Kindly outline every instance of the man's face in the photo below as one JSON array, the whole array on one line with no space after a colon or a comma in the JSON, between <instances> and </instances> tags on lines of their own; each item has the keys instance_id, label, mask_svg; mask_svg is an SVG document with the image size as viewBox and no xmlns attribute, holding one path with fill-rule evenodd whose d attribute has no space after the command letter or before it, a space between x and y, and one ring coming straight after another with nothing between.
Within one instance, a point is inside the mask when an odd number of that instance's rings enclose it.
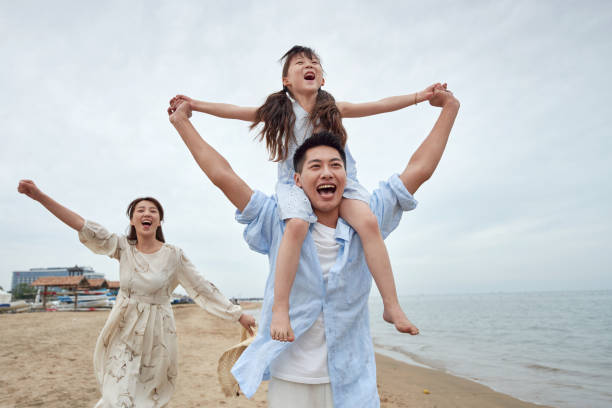
<instances>
[{"instance_id":1,"label":"man's face","mask_svg":"<svg viewBox=\"0 0 612 408\"><path fill-rule=\"evenodd\" d=\"M346 171L340 153L334 148L327 146L317 146L306 151L305 158L301 173L295 173L295 184L302 188L309 199L313 208L317 212L325 213L339 209L346 182Z\"/></svg>"}]
</instances>

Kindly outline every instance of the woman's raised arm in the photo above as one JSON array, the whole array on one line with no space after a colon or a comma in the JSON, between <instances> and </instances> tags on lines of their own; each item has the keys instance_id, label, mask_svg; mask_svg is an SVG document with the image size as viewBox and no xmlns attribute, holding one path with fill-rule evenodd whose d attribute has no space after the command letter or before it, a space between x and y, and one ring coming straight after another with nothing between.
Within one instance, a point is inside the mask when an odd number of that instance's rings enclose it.
<instances>
[{"instance_id":1,"label":"woman's raised arm","mask_svg":"<svg viewBox=\"0 0 612 408\"><path fill-rule=\"evenodd\" d=\"M18 187L18 192L26 195L32 199L39 202L48 210L59 219L66 224L77 231L81 231L85 222L84 218L54 200L40 190L32 180L20 180Z\"/></svg>"}]
</instances>

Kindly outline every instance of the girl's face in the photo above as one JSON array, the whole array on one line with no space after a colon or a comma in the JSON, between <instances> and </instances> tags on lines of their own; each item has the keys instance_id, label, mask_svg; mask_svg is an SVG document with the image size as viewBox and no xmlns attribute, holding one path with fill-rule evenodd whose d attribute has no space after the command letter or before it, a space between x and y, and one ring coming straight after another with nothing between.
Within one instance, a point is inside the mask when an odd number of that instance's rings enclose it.
<instances>
[{"instance_id":1,"label":"girl's face","mask_svg":"<svg viewBox=\"0 0 612 408\"><path fill-rule=\"evenodd\" d=\"M303 54L299 54L292 57L289 64L287 75L283 77L283 85L287 87L291 92L293 94L306 94L314 92L316 93L325 82L321 65L316 57L309 58Z\"/></svg>"},{"instance_id":2,"label":"girl's face","mask_svg":"<svg viewBox=\"0 0 612 408\"><path fill-rule=\"evenodd\" d=\"M153 202L145 200L142 200L136 204L130 223L135 227L137 236L140 237L146 237L150 235L155 236L157 228L160 226L160 217L159 210Z\"/></svg>"}]
</instances>

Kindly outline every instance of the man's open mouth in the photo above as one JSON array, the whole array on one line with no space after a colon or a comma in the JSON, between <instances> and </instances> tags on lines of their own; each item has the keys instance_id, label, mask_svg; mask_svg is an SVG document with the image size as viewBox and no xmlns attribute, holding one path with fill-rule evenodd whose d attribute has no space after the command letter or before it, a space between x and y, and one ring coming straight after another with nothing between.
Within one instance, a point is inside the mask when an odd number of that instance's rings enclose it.
<instances>
[{"instance_id":1,"label":"man's open mouth","mask_svg":"<svg viewBox=\"0 0 612 408\"><path fill-rule=\"evenodd\" d=\"M336 189L336 186L332 184L324 184L317 186L316 191L323 197L327 197L331 196L335 193Z\"/></svg>"},{"instance_id":2,"label":"man's open mouth","mask_svg":"<svg viewBox=\"0 0 612 408\"><path fill-rule=\"evenodd\" d=\"M312 72L308 72L304 75L304 79L307 80L314 80L315 78L315 74Z\"/></svg>"}]
</instances>

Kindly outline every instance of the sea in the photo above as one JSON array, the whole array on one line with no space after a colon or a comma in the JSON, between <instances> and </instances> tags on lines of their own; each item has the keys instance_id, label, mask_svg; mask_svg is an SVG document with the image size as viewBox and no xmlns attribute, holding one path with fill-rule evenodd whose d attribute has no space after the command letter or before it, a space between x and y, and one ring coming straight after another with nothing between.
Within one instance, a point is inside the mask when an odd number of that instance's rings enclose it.
<instances>
[{"instance_id":1,"label":"sea","mask_svg":"<svg viewBox=\"0 0 612 408\"><path fill-rule=\"evenodd\" d=\"M561 408L612 408L612 290L592 291L420 295L400 296L400 303L410 319L421 330L418 336L397 333L395 328L382 320L382 303L374 288L370 299L371 331L376 351L402 361L434 369L481 383L495 390L525 401Z\"/></svg>"}]
</instances>

